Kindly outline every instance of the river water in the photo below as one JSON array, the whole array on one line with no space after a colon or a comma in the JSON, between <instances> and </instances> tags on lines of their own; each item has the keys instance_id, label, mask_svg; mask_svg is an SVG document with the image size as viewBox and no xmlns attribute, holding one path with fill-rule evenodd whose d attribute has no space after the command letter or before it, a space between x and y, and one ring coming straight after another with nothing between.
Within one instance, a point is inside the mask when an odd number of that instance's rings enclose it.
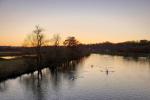
<instances>
[{"instance_id":1,"label":"river water","mask_svg":"<svg viewBox=\"0 0 150 100\"><path fill-rule=\"evenodd\" d=\"M90 56L77 61L73 61L66 65L63 65L56 68L55 66L52 68L46 68L42 70L42 75L38 76L37 72L32 73L34 74L23 75L14 79L10 79L6 81L0 83L0 100L150 100L150 60L146 58L142 57L138 58L129 57L115 56L96 54L91 54Z\"/></svg>"}]
</instances>

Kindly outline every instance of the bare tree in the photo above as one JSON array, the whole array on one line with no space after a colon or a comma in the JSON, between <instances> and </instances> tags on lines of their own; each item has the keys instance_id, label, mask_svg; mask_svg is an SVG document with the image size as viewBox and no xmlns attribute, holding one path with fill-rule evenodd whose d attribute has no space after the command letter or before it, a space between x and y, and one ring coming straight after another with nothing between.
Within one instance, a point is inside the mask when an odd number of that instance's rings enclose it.
<instances>
[{"instance_id":1,"label":"bare tree","mask_svg":"<svg viewBox=\"0 0 150 100\"><path fill-rule=\"evenodd\" d=\"M59 34L54 34L52 40L54 44L55 47L56 45L56 47L60 45L60 42L61 38Z\"/></svg>"},{"instance_id":2,"label":"bare tree","mask_svg":"<svg viewBox=\"0 0 150 100\"><path fill-rule=\"evenodd\" d=\"M44 29L40 28L37 24L37 26L35 26L35 29L32 34L28 35L29 36L25 39L24 44L24 46L29 47L34 47L39 48L45 45L46 41L43 33L42 34L43 30Z\"/></svg>"},{"instance_id":3,"label":"bare tree","mask_svg":"<svg viewBox=\"0 0 150 100\"><path fill-rule=\"evenodd\" d=\"M36 54L37 67L40 69L41 65L42 55L42 51L41 50L42 46L44 46L46 41L43 32L42 34L43 30L40 26L36 25L38 26L35 26L35 29L32 34L31 34L25 39L24 46L29 47L33 47L35 51L34 53ZM40 71L39 72L40 74Z\"/></svg>"}]
</instances>

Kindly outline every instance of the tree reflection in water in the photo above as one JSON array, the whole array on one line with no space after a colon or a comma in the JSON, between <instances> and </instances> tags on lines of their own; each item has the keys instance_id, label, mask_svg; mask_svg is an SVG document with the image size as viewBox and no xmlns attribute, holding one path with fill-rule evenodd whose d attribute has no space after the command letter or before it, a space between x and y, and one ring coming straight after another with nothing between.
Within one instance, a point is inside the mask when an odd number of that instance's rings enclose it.
<instances>
[{"instance_id":1,"label":"tree reflection in water","mask_svg":"<svg viewBox=\"0 0 150 100\"><path fill-rule=\"evenodd\" d=\"M0 92L2 92L6 91L8 87L6 82L2 82L1 84L0 82Z\"/></svg>"},{"instance_id":2,"label":"tree reflection in water","mask_svg":"<svg viewBox=\"0 0 150 100\"><path fill-rule=\"evenodd\" d=\"M28 74L30 75L25 75L21 77L19 82L23 85L21 86L28 91L29 91L30 95L32 94L34 96L35 100L43 100L47 99L44 97L47 95L51 95L51 99L59 99L60 96L61 98L61 92L59 91L61 87L63 79L64 80L68 80L68 83L71 84L75 81L75 77L77 73L77 66L80 61L80 64L83 60L81 58L80 60L76 60L68 61L64 63L60 64L53 64L49 67L42 70L40 69L35 72ZM45 92L48 91L50 92Z\"/></svg>"}]
</instances>

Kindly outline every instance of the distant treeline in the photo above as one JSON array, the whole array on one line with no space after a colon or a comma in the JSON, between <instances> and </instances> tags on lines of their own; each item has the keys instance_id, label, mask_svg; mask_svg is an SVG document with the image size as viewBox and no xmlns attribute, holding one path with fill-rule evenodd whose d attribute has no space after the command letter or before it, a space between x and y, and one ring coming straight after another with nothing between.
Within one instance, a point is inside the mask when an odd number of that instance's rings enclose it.
<instances>
[{"instance_id":1,"label":"distant treeline","mask_svg":"<svg viewBox=\"0 0 150 100\"><path fill-rule=\"evenodd\" d=\"M100 53L111 53L109 54L114 53L123 53L130 54L128 53L132 54L136 54L138 53L145 54L149 54L150 52L150 41L146 40L141 40L139 41L129 41L118 43L104 42L105 43L91 44L87 45L87 46L90 50L91 52Z\"/></svg>"},{"instance_id":2,"label":"distant treeline","mask_svg":"<svg viewBox=\"0 0 150 100\"><path fill-rule=\"evenodd\" d=\"M123 53L150 53L150 41L148 40L142 40L138 41L129 41L118 43L107 42L92 44L81 44L77 46L81 49L87 50L94 53L95 51L95 53L97 52L101 53L99 52L104 53L118 53L116 52L120 53L118 52ZM32 52L33 47L21 47L5 46L0 46L0 52L17 52L28 51ZM47 46L43 47L43 49L50 48L48 49L53 48L56 46ZM65 46L59 46L59 48L65 48Z\"/></svg>"}]
</instances>

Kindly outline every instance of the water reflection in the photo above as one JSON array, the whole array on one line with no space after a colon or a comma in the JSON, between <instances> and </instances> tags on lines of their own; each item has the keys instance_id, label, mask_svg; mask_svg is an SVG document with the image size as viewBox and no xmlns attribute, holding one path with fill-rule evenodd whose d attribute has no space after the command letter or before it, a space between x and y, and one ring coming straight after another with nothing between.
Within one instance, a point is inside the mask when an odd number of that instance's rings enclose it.
<instances>
[{"instance_id":1,"label":"water reflection","mask_svg":"<svg viewBox=\"0 0 150 100\"><path fill-rule=\"evenodd\" d=\"M16 57L21 57L19 56L4 56L0 57L0 58L8 60L18 58Z\"/></svg>"},{"instance_id":2,"label":"water reflection","mask_svg":"<svg viewBox=\"0 0 150 100\"><path fill-rule=\"evenodd\" d=\"M34 74L32 74L30 75L25 77L25 76L20 78L20 83L23 85L24 89L27 89L25 90L31 92L35 99L36 97L36 100L45 100L44 97L44 95L42 91L45 91L46 88L44 88L43 89L42 84L47 85L47 82L43 79L42 78L40 79L38 78L40 77Z\"/></svg>"},{"instance_id":3,"label":"water reflection","mask_svg":"<svg viewBox=\"0 0 150 100\"><path fill-rule=\"evenodd\" d=\"M25 91L28 91L34 96L35 100L48 100L44 97L47 95L46 93L50 87L51 88L56 92L54 93L59 95L58 97L60 96L59 89L62 84L62 81L65 80L67 80L70 84L74 84L71 82L74 82L76 78L77 79L76 75L77 71L77 65L83 61L82 59L78 60L74 60L70 61L60 64L55 64L51 66L48 68L46 68L42 70L38 70L35 72L31 73L28 75L24 75L20 77L19 81L23 88L27 90ZM54 98L54 97L58 99L57 96L53 96L52 98ZM61 79L63 78L63 80Z\"/></svg>"},{"instance_id":4,"label":"water reflection","mask_svg":"<svg viewBox=\"0 0 150 100\"><path fill-rule=\"evenodd\" d=\"M0 83L0 92L3 92L7 90L7 84L5 82L1 82L3 83Z\"/></svg>"},{"instance_id":5,"label":"water reflection","mask_svg":"<svg viewBox=\"0 0 150 100\"><path fill-rule=\"evenodd\" d=\"M111 67L106 67L105 69L101 70L100 71L105 73L107 76L112 73L116 71L111 70Z\"/></svg>"},{"instance_id":6,"label":"water reflection","mask_svg":"<svg viewBox=\"0 0 150 100\"><path fill-rule=\"evenodd\" d=\"M82 99L91 100L150 100L150 96L149 95L150 89L149 85L150 81L150 63L148 59L144 58L139 58L135 61L133 58L117 56L102 55L92 54L90 57L77 60L69 61L64 63L58 64L51 64L48 68L42 69L38 69L37 71L27 74L15 79L6 81L0 84L0 98L3 100L40 100L84 100Z\"/></svg>"}]
</instances>

